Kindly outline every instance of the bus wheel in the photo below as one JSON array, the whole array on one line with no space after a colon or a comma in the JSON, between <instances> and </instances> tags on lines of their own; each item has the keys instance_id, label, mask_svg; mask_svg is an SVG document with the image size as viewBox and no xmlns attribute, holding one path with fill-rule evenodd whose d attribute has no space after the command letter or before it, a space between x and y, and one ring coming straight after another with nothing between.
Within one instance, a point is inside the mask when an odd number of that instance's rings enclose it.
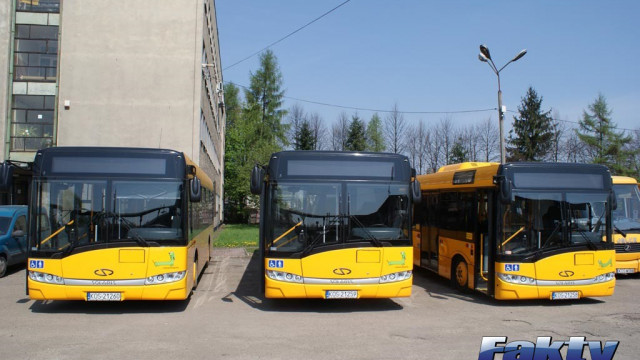
<instances>
[{"instance_id":1,"label":"bus wheel","mask_svg":"<svg viewBox=\"0 0 640 360\"><path fill-rule=\"evenodd\" d=\"M192 290L194 290L197 288L198 284L198 280L197 263L197 256L194 260L193 265L193 283Z\"/></svg>"},{"instance_id":2,"label":"bus wheel","mask_svg":"<svg viewBox=\"0 0 640 360\"><path fill-rule=\"evenodd\" d=\"M7 271L8 263L4 255L0 255L0 278L5 276L5 275Z\"/></svg>"},{"instance_id":3,"label":"bus wheel","mask_svg":"<svg viewBox=\"0 0 640 360\"><path fill-rule=\"evenodd\" d=\"M463 292L468 291L468 267L466 261L459 257L456 258L452 267L451 280L454 287L459 290Z\"/></svg>"}]
</instances>

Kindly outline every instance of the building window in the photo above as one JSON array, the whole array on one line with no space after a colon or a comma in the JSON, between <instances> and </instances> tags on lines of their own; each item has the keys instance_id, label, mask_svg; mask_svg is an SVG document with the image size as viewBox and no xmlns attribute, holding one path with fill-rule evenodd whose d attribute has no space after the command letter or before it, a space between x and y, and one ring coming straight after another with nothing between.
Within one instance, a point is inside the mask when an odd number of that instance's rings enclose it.
<instances>
[{"instance_id":1,"label":"building window","mask_svg":"<svg viewBox=\"0 0 640 360\"><path fill-rule=\"evenodd\" d=\"M51 146L53 142L53 130L55 102L55 96L29 95L14 95L12 103L11 130L11 151L36 151L43 148Z\"/></svg>"},{"instance_id":2,"label":"building window","mask_svg":"<svg viewBox=\"0 0 640 360\"><path fill-rule=\"evenodd\" d=\"M58 42L58 26L24 25L17 24L16 27L14 57L14 81L37 81L56 82L57 66Z\"/></svg>"},{"instance_id":3,"label":"building window","mask_svg":"<svg viewBox=\"0 0 640 360\"><path fill-rule=\"evenodd\" d=\"M18 11L40 12L51 13L59 13L60 5L60 0L16 0L16 7Z\"/></svg>"}]
</instances>

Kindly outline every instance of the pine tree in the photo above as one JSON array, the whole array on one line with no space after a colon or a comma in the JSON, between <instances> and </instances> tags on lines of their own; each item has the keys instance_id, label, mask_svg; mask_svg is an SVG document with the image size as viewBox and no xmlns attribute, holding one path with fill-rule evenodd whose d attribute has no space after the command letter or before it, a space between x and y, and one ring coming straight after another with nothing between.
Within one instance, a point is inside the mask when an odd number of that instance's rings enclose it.
<instances>
[{"instance_id":1,"label":"pine tree","mask_svg":"<svg viewBox=\"0 0 640 360\"><path fill-rule=\"evenodd\" d=\"M509 134L507 152L507 161L542 161L552 147L553 133L552 119L550 115L551 111L542 112L542 97L538 97L538 95L532 87L529 87L526 96L522 98L521 105L518 107L519 117L514 117L513 127Z\"/></svg>"},{"instance_id":2,"label":"pine tree","mask_svg":"<svg viewBox=\"0 0 640 360\"><path fill-rule=\"evenodd\" d=\"M295 150L315 150L316 146L315 137L310 124L308 120L304 120L301 124L298 132L296 135L295 140L296 146Z\"/></svg>"},{"instance_id":3,"label":"pine tree","mask_svg":"<svg viewBox=\"0 0 640 360\"><path fill-rule=\"evenodd\" d=\"M345 150L350 151L366 151L366 139L365 126L362 120L360 120L358 116L354 115L350 124L347 137Z\"/></svg>"},{"instance_id":4,"label":"pine tree","mask_svg":"<svg viewBox=\"0 0 640 360\"><path fill-rule=\"evenodd\" d=\"M455 164L465 162L469 160L468 156L468 152L465 148L463 144L463 139L460 137L458 137L453 146L450 153L450 157L447 162L449 164Z\"/></svg>"},{"instance_id":5,"label":"pine tree","mask_svg":"<svg viewBox=\"0 0 640 360\"><path fill-rule=\"evenodd\" d=\"M270 143L279 145L280 147L288 145L288 140L286 136L287 126L281 122L287 111L281 108L283 104L284 90L282 90L283 81L281 72L278 66L276 57L271 50L267 50L260 55L260 67L256 73L250 75L250 86L245 92L245 96L247 103L247 109L252 112L256 112L259 116L256 129L259 137L264 138Z\"/></svg>"},{"instance_id":6,"label":"pine tree","mask_svg":"<svg viewBox=\"0 0 640 360\"><path fill-rule=\"evenodd\" d=\"M612 122L611 117L612 112L608 106L605 97L600 93L597 98L588 108L589 112L583 111L583 117L576 132L581 142L585 145L590 161L597 164L607 165L614 175L625 175L633 173L629 167L628 159L633 156L632 151L628 150L626 145L630 143L632 139L630 136L625 136L623 132L615 132L616 125Z\"/></svg>"},{"instance_id":7,"label":"pine tree","mask_svg":"<svg viewBox=\"0 0 640 360\"><path fill-rule=\"evenodd\" d=\"M366 151L376 152L380 152L385 151L384 138L382 130L382 120L376 112L367 125L366 132L366 136L367 142Z\"/></svg>"}]
</instances>

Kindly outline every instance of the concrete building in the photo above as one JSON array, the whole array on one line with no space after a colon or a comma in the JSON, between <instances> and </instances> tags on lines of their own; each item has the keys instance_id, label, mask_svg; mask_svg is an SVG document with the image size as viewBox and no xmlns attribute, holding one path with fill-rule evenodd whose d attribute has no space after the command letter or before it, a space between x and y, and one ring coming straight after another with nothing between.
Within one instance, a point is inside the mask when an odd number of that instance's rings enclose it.
<instances>
[{"instance_id":1,"label":"concrete building","mask_svg":"<svg viewBox=\"0 0 640 360\"><path fill-rule=\"evenodd\" d=\"M11 0L0 5L0 48L8 57L0 56L0 69L6 69L6 76L0 78L0 110L5 126L0 126L4 146L0 150L0 160L31 162L37 149L49 146L115 146L165 148L182 151L207 172L214 182L216 197L216 226L222 219L222 202L225 117L221 68L214 0L118 0L98 1L76 0Z\"/></svg>"}]
</instances>

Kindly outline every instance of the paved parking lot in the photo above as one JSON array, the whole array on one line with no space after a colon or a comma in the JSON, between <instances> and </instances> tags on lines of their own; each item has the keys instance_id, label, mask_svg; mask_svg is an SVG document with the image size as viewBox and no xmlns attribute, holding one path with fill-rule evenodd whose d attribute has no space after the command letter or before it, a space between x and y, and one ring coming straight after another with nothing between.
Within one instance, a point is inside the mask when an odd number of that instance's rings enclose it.
<instances>
[{"instance_id":1,"label":"paved parking lot","mask_svg":"<svg viewBox=\"0 0 640 360\"><path fill-rule=\"evenodd\" d=\"M217 252L191 299L183 302L141 302L103 303L30 301L25 294L25 268L11 270L9 275L0 279L0 354L3 359L322 359L477 359L483 336L507 336L509 341L524 340L535 342L538 336L550 336L555 341L566 341L573 336L585 337L587 341L619 340L620 344L613 359L637 359L640 352L640 276L619 279L614 297L566 302L535 301L517 302L498 302L479 294L458 294L443 280L427 271L416 271L412 298L349 301L293 300L264 300L258 292L257 257L236 250Z\"/></svg>"}]
</instances>

